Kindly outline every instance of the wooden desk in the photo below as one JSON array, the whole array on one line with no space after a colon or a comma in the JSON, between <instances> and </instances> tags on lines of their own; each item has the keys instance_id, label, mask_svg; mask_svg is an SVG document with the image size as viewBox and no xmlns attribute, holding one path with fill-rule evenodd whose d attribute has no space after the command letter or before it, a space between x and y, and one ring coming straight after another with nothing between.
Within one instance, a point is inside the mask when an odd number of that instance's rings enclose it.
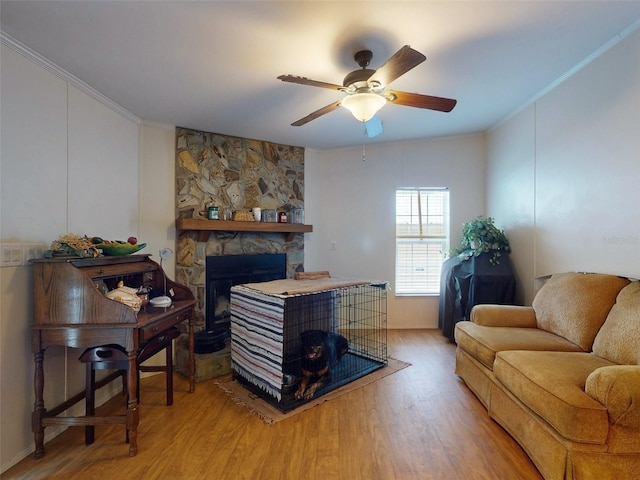
<instances>
[{"instance_id":1,"label":"wooden desk","mask_svg":"<svg viewBox=\"0 0 640 480\"><path fill-rule=\"evenodd\" d=\"M183 321L188 321L189 349L189 391L193 392L195 387L194 332L194 308L196 301L188 288L166 279L167 294L173 299L169 307L154 307L149 304L137 313L124 304L108 298L98 289L104 284L111 290L121 280L129 287L145 286L153 288L151 297L164 294L164 273L158 264L145 255L114 256L91 259L68 259L34 260L34 324L32 328L32 347L35 363L34 385L35 399L32 421L36 450L35 459L44 456L44 427L51 425L79 426L113 424L125 424L128 431L130 457L137 454L137 428L139 421L137 390L137 355L140 348L150 340ZM127 382L128 397L126 415L106 417L91 416L75 417L57 417L63 412L84 398L84 391L50 410L46 409L44 403L44 352L51 344L79 348L89 348L106 344L118 344L126 350L128 359Z\"/></svg>"}]
</instances>

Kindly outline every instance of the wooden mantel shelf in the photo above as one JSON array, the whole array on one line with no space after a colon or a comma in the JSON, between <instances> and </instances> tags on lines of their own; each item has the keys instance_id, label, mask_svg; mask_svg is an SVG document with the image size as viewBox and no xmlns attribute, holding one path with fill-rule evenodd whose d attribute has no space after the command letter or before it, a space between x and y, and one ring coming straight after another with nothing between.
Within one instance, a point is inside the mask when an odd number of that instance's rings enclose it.
<instances>
[{"instance_id":1,"label":"wooden mantel shelf","mask_svg":"<svg viewBox=\"0 0 640 480\"><path fill-rule=\"evenodd\" d=\"M291 241L296 233L307 233L313 231L313 226L304 224L280 223L274 223L243 221L234 221L214 220L191 218L178 218L176 221L176 229L186 231L198 231L198 242L206 242L209 236L209 232L214 231L249 232L278 233L287 233L287 241Z\"/></svg>"}]
</instances>

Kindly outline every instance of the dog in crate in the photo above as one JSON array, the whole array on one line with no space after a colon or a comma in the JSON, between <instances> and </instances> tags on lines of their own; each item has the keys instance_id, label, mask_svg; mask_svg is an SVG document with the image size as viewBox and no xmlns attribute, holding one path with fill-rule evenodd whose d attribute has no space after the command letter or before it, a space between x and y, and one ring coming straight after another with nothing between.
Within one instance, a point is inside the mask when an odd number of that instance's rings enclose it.
<instances>
[{"instance_id":1,"label":"dog in crate","mask_svg":"<svg viewBox=\"0 0 640 480\"><path fill-rule=\"evenodd\" d=\"M306 330L300 334L302 346L301 359L301 378L300 383L295 393L295 398L308 400L314 397L317 390L327 384L330 380L331 370L335 368L342 356L346 354L349 348L349 344L346 338L336 333L322 330Z\"/></svg>"}]
</instances>

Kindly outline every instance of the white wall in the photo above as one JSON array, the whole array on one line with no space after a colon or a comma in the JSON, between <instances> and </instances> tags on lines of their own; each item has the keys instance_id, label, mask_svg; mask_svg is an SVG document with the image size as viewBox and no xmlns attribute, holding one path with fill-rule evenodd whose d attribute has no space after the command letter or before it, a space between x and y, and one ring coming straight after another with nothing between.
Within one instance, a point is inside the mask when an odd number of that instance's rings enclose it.
<instances>
[{"instance_id":1,"label":"white wall","mask_svg":"<svg viewBox=\"0 0 640 480\"><path fill-rule=\"evenodd\" d=\"M534 281L532 273L534 268L534 206L535 184L534 177L535 127L535 109L531 107L521 112L502 127L487 137L487 207L488 215L493 216L498 227L505 230L512 250L510 257L516 278L517 286L515 300L517 304L526 304L525 293L534 291Z\"/></svg>"},{"instance_id":2,"label":"white wall","mask_svg":"<svg viewBox=\"0 0 640 480\"><path fill-rule=\"evenodd\" d=\"M69 82L3 44L0 51L1 91L0 224L0 242L42 242L48 245L60 235L67 233L98 235L108 238L125 238L139 233L138 196L139 186L138 157L139 125L84 93ZM31 266L0 267L0 416L2 420L0 435L0 466L2 471L33 451L33 436L31 430L31 413L33 406L33 359L30 342L30 327L33 323ZM45 352L45 403L51 407L84 389L84 370L77 360L81 351L52 347ZM49 427L45 432L48 438L60 430Z\"/></svg>"},{"instance_id":3,"label":"white wall","mask_svg":"<svg viewBox=\"0 0 640 480\"><path fill-rule=\"evenodd\" d=\"M636 278L640 276L640 211L637 207L637 194L640 183L640 136L637 129L640 124L640 31L636 31L516 116L498 127L488 135L488 214L498 218L510 239L516 240L512 256L516 261L520 280L526 288L525 297L530 304L535 292L535 278L561 271L582 271L612 273Z\"/></svg>"},{"instance_id":4,"label":"white wall","mask_svg":"<svg viewBox=\"0 0 640 480\"><path fill-rule=\"evenodd\" d=\"M175 140L175 127L163 124L143 122L141 133L140 178L139 201L140 223L139 240L148 244L144 251L152 255L152 259L159 262L159 250L163 248L170 248L175 252L175 245L176 233L174 224L176 215L175 198L175 157L176 153ZM175 254L162 263L163 269L170 278L175 278Z\"/></svg>"},{"instance_id":5,"label":"white wall","mask_svg":"<svg viewBox=\"0 0 640 480\"><path fill-rule=\"evenodd\" d=\"M458 243L462 223L484 213L484 136L480 134L401 143L366 146L366 160L362 162L362 148L323 151L305 150L305 214L307 223L315 225L313 233L305 235L305 267L306 271L329 270L333 276L350 277L389 281L393 290L395 279L395 190L400 187L450 187L452 247ZM391 290L388 296L388 323L390 328L437 328L438 316L438 297L396 297ZM335 240L337 249L332 250L331 245Z\"/></svg>"}]
</instances>

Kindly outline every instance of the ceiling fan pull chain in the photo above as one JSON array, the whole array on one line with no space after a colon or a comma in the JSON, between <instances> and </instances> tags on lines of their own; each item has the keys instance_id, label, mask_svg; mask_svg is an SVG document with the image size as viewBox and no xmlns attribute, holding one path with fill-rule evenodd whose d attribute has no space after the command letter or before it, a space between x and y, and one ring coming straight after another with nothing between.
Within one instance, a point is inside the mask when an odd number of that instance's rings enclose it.
<instances>
[{"instance_id":1,"label":"ceiling fan pull chain","mask_svg":"<svg viewBox=\"0 0 640 480\"><path fill-rule=\"evenodd\" d=\"M365 144L367 135L365 122L363 122L363 126L364 130L363 131L363 135L362 154L362 162L365 162L366 158L366 151Z\"/></svg>"}]
</instances>

